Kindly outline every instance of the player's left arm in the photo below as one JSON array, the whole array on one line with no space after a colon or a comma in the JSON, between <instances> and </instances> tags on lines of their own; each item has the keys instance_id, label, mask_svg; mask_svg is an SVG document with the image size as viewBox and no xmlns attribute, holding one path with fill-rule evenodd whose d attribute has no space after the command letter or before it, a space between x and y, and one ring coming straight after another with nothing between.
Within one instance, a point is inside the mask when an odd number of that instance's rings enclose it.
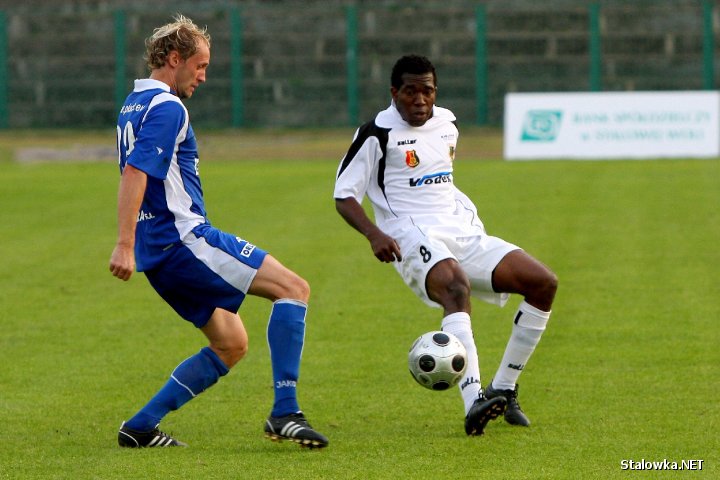
<instances>
[{"instance_id":1,"label":"player's left arm","mask_svg":"<svg viewBox=\"0 0 720 480\"><path fill-rule=\"evenodd\" d=\"M116 244L111 256L109 269L115 277L125 281L129 280L135 270L135 257L134 253L135 235L138 214L143 200L147 182L147 174L140 170L128 164L123 171L118 192L118 235Z\"/></svg>"}]
</instances>

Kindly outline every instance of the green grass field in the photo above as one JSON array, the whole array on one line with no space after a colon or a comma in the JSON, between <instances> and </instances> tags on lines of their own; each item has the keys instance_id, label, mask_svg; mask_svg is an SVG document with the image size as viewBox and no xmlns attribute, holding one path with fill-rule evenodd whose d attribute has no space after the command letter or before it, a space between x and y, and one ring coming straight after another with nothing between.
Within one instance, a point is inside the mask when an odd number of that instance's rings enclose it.
<instances>
[{"instance_id":1,"label":"green grass field","mask_svg":"<svg viewBox=\"0 0 720 480\"><path fill-rule=\"evenodd\" d=\"M417 335L439 327L440 311L427 308L411 294L391 267L375 261L366 242L334 213L332 190L336 165L353 132L200 132L201 166L209 215L214 224L261 245L308 280L313 288L299 391L300 401L312 424L331 439L324 451L305 451L289 443L275 444L263 438L262 425L272 403L271 374L265 332L270 303L250 297L240 310L251 340L249 355L216 386L165 419L162 427L192 445L187 449L127 451L116 446L118 424L135 412L165 381L175 365L204 346L203 337L160 301L141 273L125 284L112 277L106 267L114 243L117 167L112 161L19 163L12 160L20 149L39 145L59 149L101 143L113 146L113 132L3 132L0 136L0 202L3 206L0 247L0 479L115 479L138 478L219 479L512 479L719 478L720 446L720 328L720 162L715 160L503 162L498 132L476 130L462 136L456 164L456 184L475 200L488 231L516 243L553 267L561 282L549 328L521 378L520 401L533 422L528 430L493 421L483 437L469 438L464 435L462 405L457 391L433 392L418 387L407 372L406 352ZM503 309L475 302L473 320L485 383L491 378L501 357L518 297ZM678 462L703 459L703 471L623 471L622 460Z\"/></svg>"}]
</instances>

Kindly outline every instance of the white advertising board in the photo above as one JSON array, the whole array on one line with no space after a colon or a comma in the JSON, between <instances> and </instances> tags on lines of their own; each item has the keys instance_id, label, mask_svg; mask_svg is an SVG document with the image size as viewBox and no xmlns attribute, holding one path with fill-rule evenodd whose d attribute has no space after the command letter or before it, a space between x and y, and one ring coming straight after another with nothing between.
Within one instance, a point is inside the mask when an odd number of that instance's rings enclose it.
<instances>
[{"instance_id":1,"label":"white advertising board","mask_svg":"<svg viewBox=\"0 0 720 480\"><path fill-rule=\"evenodd\" d=\"M509 93L505 98L504 137L504 157L509 160L550 159L567 158L574 159L667 158L708 157L720 157L720 126L719 121L720 91L674 91L669 92L604 92L582 93Z\"/></svg>"}]
</instances>

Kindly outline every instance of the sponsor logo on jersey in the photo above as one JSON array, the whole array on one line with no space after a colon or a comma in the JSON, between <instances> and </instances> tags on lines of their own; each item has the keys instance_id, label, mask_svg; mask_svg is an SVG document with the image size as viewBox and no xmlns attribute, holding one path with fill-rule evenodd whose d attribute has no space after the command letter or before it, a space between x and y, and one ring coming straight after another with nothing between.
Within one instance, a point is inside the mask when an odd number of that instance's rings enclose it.
<instances>
[{"instance_id":1,"label":"sponsor logo on jersey","mask_svg":"<svg viewBox=\"0 0 720 480\"><path fill-rule=\"evenodd\" d=\"M406 156L405 160L407 165L412 168L414 168L418 166L420 162L418 155L417 157L417 152L414 150L409 150L407 151L406 152Z\"/></svg>"},{"instance_id":2,"label":"sponsor logo on jersey","mask_svg":"<svg viewBox=\"0 0 720 480\"><path fill-rule=\"evenodd\" d=\"M456 136L454 135L456 134L453 133L449 134L445 134L441 136L442 140L447 142L452 141L454 141Z\"/></svg>"},{"instance_id":3,"label":"sponsor logo on jersey","mask_svg":"<svg viewBox=\"0 0 720 480\"><path fill-rule=\"evenodd\" d=\"M146 220L150 220L155 218L153 214L150 212L146 212L142 210L138 213L137 222L141 222Z\"/></svg>"},{"instance_id":4,"label":"sponsor logo on jersey","mask_svg":"<svg viewBox=\"0 0 720 480\"><path fill-rule=\"evenodd\" d=\"M425 185L438 184L443 183L447 183L452 182L452 172L440 172L438 173L431 174L418 178L410 178L409 183L410 187L419 187Z\"/></svg>"},{"instance_id":5,"label":"sponsor logo on jersey","mask_svg":"<svg viewBox=\"0 0 720 480\"><path fill-rule=\"evenodd\" d=\"M410 139L408 140L401 140L397 142L397 144L398 146L409 145L415 144L417 140L415 139Z\"/></svg>"},{"instance_id":6,"label":"sponsor logo on jersey","mask_svg":"<svg viewBox=\"0 0 720 480\"><path fill-rule=\"evenodd\" d=\"M244 244L242 251L241 249L240 255L244 257L249 258L254 250L255 250L256 246L246 241L240 237L236 237L236 240L240 243L245 242L245 246Z\"/></svg>"},{"instance_id":7,"label":"sponsor logo on jersey","mask_svg":"<svg viewBox=\"0 0 720 480\"><path fill-rule=\"evenodd\" d=\"M145 107L145 105L136 103L131 104L123 106L121 109L120 114L123 115L129 113L142 111Z\"/></svg>"}]
</instances>

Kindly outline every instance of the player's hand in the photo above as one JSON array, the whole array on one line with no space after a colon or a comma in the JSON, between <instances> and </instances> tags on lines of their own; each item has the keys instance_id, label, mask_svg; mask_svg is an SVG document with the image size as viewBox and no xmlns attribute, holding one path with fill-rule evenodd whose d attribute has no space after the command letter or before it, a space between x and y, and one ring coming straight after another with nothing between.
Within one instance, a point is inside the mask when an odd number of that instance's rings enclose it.
<instances>
[{"instance_id":1,"label":"player's hand","mask_svg":"<svg viewBox=\"0 0 720 480\"><path fill-rule=\"evenodd\" d=\"M402 257L399 246L394 238L393 238L379 230L368 236L373 252L377 259L383 262L387 263L395 261L401 261Z\"/></svg>"},{"instance_id":2,"label":"player's hand","mask_svg":"<svg viewBox=\"0 0 720 480\"><path fill-rule=\"evenodd\" d=\"M129 280L135 270L135 260L133 248L124 245L118 244L114 249L111 256L109 268L113 276L125 281Z\"/></svg>"}]
</instances>

